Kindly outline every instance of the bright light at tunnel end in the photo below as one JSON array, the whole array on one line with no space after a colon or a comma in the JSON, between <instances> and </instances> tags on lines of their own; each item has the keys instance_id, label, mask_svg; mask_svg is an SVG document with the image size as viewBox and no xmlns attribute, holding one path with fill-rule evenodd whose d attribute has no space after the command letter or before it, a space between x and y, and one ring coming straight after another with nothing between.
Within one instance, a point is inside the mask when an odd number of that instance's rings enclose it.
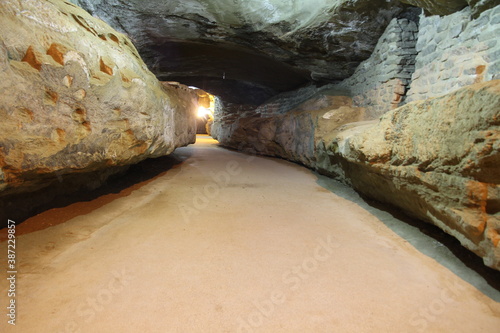
<instances>
[{"instance_id":1,"label":"bright light at tunnel end","mask_svg":"<svg viewBox=\"0 0 500 333\"><path fill-rule=\"evenodd\" d=\"M202 118L206 116L211 116L211 114L212 114L210 109L200 106L198 109L198 117Z\"/></svg>"}]
</instances>

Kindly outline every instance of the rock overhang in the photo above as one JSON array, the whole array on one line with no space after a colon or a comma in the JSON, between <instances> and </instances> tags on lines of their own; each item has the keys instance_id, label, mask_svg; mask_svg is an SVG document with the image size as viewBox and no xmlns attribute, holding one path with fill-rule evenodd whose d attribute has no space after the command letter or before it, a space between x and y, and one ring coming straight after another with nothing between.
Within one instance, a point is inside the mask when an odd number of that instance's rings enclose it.
<instances>
[{"instance_id":1,"label":"rock overhang","mask_svg":"<svg viewBox=\"0 0 500 333\"><path fill-rule=\"evenodd\" d=\"M73 0L85 9L130 36L149 68L161 79L175 80L188 84L196 85L219 95L229 91L237 91L249 86L258 98L250 102L257 105L277 93L292 90L298 86L310 82L322 83L339 81L351 75L359 63L369 57L378 39L391 19L412 7L395 0L341 0L337 1L321 0L295 1L288 3L281 1L196 0L182 1L167 1ZM249 102L247 98L233 95L233 99L244 104ZM232 83L223 79L233 79Z\"/></svg>"}]
</instances>

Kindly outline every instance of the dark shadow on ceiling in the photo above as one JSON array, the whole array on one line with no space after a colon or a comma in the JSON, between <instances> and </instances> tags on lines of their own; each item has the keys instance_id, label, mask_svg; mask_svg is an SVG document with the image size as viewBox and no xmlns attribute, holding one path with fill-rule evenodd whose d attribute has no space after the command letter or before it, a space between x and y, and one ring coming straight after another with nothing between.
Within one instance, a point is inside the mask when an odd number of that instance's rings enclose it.
<instances>
[{"instance_id":1,"label":"dark shadow on ceiling","mask_svg":"<svg viewBox=\"0 0 500 333\"><path fill-rule=\"evenodd\" d=\"M304 70L300 71L288 65L264 55L244 49L240 47L223 44L208 44L179 41L164 41L149 48L147 54L143 54L145 61L150 64L150 68L160 81L177 81L184 84L195 86L226 99L230 98L232 103L249 104L260 104L277 93L292 90L311 81L310 72Z\"/></svg>"}]
</instances>

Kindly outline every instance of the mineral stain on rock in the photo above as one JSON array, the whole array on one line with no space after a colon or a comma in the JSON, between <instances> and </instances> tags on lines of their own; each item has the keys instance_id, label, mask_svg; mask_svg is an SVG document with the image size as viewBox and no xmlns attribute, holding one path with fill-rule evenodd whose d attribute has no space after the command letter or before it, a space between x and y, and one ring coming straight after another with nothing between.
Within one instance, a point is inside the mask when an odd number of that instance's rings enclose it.
<instances>
[{"instance_id":1,"label":"mineral stain on rock","mask_svg":"<svg viewBox=\"0 0 500 333\"><path fill-rule=\"evenodd\" d=\"M1 29L0 58L2 62L1 82L16 82L11 85L1 85L0 109L2 114L0 141L2 166L1 193L2 198L38 190L58 183L58 179L70 173L98 172L111 162L115 166L126 166L151 157L156 157L171 153L175 148L195 141L195 114L197 107L197 95L188 89L175 93L175 103L167 91L136 55L131 43L125 42L127 38L76 6L69 6L62 1L22 3L4 2L0 5L0 18L3 26L9 29ZM120 110L120 116L127 119L127 129L113 122L115 115L113 109ZM116 70L132 75L133 79L115 80ZM174 123L182 130L182 136L165 129ZM8 203L5 198L0 205L3 219ZM150 118L136 117L141 111L150 114ZM98 34L108 36L108 41L99 38ZM27 29L31 30L30 34L22 33ZM74 187L85 186L84 182ZM31 67L18 65L25 63ZM19 50L26 50L20 55Z\"/></svg>"}]
</instances>

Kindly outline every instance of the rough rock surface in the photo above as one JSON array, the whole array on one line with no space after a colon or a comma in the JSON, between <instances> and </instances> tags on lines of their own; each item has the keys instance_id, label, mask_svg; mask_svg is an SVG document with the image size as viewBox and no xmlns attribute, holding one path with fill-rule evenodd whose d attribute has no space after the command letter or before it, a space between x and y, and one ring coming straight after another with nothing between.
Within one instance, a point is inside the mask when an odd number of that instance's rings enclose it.
<instances>
[{"instance_id":1,"label":"rough rock surface","mask_svg":"<svg viewBox=\"0 0 500 333\"><path fill-rule=\"evenodd\" d=\"M214 124L213 135L224 145L243 150L281 157L298 162L341 180L374 199L392 204L421 219L433 223L458 239L465 246L483 258L486 265L500 270L500 145L500 80L495 80L468 86L448 95L424 101L414 102L388 112L377 121L364 121L364 109L351 107L349 98L337 96L317 96L286 114L264 117L260 114ZM326 99L330 101L330 106L325 108L323 104L317 102Z\"/></svg>"},{"instance_id":2,"label":"rough rock surface","mask_svg":"<svg viewBox=\"0 0 500 333\"><path fill-rule=\"evenodd\" d=\"M492 8L500 4L500 0L430 0L401 0L401 2L407 3L424 9L428 14L435 15L447 15L452 14L462 9L468 5L471 7L473 17L477 17L484 11Z\"/></svg>"},{"instance_id":3,"label":"rough rock surface","mask_svg":"<svg viewBox=\"0 0 500 333\"><path fill-rule=\"evenodd\" d=\"M71 3L57 0L14 1L6 0L0 2L0 123L0 197L22 193L46 187L70 174L82 174L104 170L111 170L138 162L150 157L159 157L170 153L177 147L193 143L195 139L195 109L198 101L195 93L172 86L163 86L147 68L129 39Z\"/></svg>"},{"instance_id":4,"label":"rough rock surface","mask_svg":"<svg viewBox=\"0 0 500 333\"><path fill-rule=\"evenodd\" d=\"M417 55L415 61L415 70L407 97L407 101L422 100L431 97L435 97L449 93L461 87L476 83L500 78L500 43L498 42L500 34L500 5L495 8L485 11L476 19L471 19L471 12L469 7L459 12L444 17L434 16L427 17L421 16L416 47Z\"/></svg>"},{"instance_id":5,"label":"rough rock surface","mask_svg":"<svg viewBox=\"0 0 500 333\"><path fill-rule=\"evenodd\" d=\"M172 0L168 1L116 0L73 0L78 4L114 27L131 36L144 60L158 77L194 85L226 99L237 94L240 98L237 102L259 104L277 92L290 90L310 80L341 80L351 75L359 63L369 57L378 39L392 18L399 15L407 6L395 0L318 0L296 1L266 0ZM259 99L243 100L258 92L263 96Z\"/></svg>"},{"instance_id":6,"label":"rough rock surface","mask_svg":"<svg viewBox=\"0 0 500 333\"><path fill-rule=\"evenodd\" d=\"M396 108L403 103L415 69L415 59L417 52L415 48L418 32L418 22L412 20L395 18L390 23L378 43L370 58L360 64L353 75L335 87L347 91L353 97L354 105L367 108L367 112L374 118L378 117L387 111Z\"/></svg>"},{"instance_id":7,"label":"rough rock surface","mask_svg":"<svg viewBox=\"0 0 500 333\"><path fill-rule=\"evenodd\" d=\"M464 7L468 5L467 0L407 0L401 0L401 2L407 3L424 9L428 14L433 15L448 15L453 13L464 8Z\"/></svg>"}]
</instances>

